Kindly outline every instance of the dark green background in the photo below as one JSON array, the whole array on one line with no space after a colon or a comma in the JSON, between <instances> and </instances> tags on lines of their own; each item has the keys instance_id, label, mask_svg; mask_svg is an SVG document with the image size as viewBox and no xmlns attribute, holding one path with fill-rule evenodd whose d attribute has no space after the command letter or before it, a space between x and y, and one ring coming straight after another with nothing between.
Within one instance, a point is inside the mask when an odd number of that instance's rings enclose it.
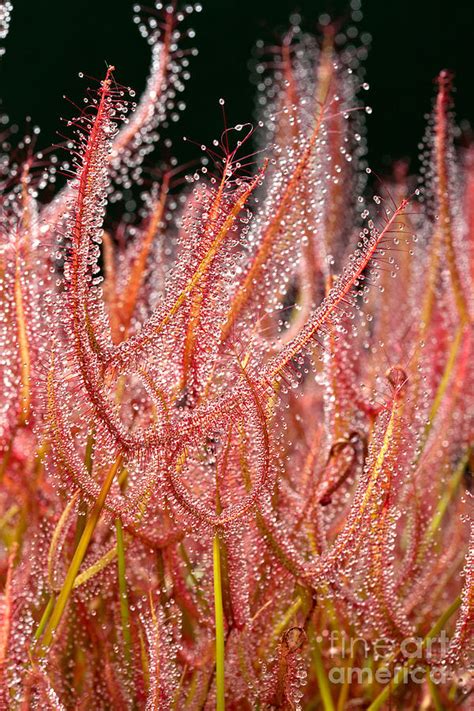
<instances>
[{"instance_id":1,"label":"dark green background","mask_svg":"<svg viewBox=\"0 0 474 711\"><path fill-rule=\"evenodd\" d=\"M79 101L85 86L77 75L79 70L96 77L102 76L106 61L117 66L116 79L141 91L146 76L149 58L148 49L132 22L132 2L125 0L17 0L1 69L3 106L12 119L20 123L28 113L43 131L38 144L42 147L56 140L55 133L60 127L59 116L70 117L74 112L61 95ZM474 37L474 2L455 0L450 2L367 0L362 7L364 18L358 27L372 34L373 42L366 68L371 90L364 99L375 109L368 122L371 165L379 170L395 157L413 156L412 168L416 169L417 145L422 136L434 89L433 79L442 67L451 68L456 74L458 119L474 120L473 61ZM292 10L299 10L305 19L304 28L315 28L319 14L327 11L335 17L348 14L348 3L335 0L201 0L205 10L189 20L197 33L195 43L201 54L192 62L192 77L185 96L189 110L173 129L175 152L180 159L187 157L180 139L183 133L205 143L219 133L222 125L217 101L220 96L226 97L229 122L242 122L253 118L255 88L249 82L248 62L253 46L258 37L270 42L287 26L287 19Z\"/></svg>"}]
</instances>

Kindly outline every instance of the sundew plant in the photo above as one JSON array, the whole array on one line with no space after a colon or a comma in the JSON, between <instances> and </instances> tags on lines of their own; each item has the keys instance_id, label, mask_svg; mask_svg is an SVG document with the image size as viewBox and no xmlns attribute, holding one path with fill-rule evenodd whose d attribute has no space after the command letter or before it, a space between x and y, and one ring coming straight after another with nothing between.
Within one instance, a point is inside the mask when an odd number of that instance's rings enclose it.
<instances>
[{"instance_id":1,"label":"sundew plant","mask_svg":"<svg viewBox=\"0 0 474 711\"><path fill-rule=\"evenodd\" d=\"M366 161L366 85L361 64L368 48L328 21L316 37L305 32L298 17L275 46L257 45L258 116L253 124L227 125L224 110L222 134L208 145L195 144L195 164L182 166L172 157L167 122L176 119L193 54L190 15L202 7L157 4L149 13L135 8L137 24L151 51L150 73L142 97L120 84L120 67L109 66L102 80L85 79L84 103L65 117L60 146L40 152L35 129L19 141L2 118L0 174L0 709L232 710L468 709L472 698L474 588L472 498L474 455L474 148L455 146L451 74L441 70L421 150L421 177L412 177L400 162L382 179L376 178ZM11 4L0 3L1 37L8 32ZM123 196L130 189L138 196L133 211Z\"/></svg>"}]
</instances>

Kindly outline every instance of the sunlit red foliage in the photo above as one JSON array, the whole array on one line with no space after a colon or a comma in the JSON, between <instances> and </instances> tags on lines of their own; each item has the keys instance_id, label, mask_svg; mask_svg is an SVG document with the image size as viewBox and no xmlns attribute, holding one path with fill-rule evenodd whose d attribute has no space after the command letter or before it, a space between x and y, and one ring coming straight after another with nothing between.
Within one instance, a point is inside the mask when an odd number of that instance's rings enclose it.
<instances>
[{"instance_id":1,"label":"sunlit red foliage","mask_svg":"<svg viewBox=\"0 0 474 711\"><path fill-rule=\"evenodd\" d=\"M381 184L374 180L365 158L363 46L345 45L329 24L318 39L293 26L277 47L260 47L260 123L233 126L204 151L205 161L183 181L184 171L172 160L144 181L142 163L161 138L188 71L186 17L193 9L166 8L142 19L140 27L151 46L152 62L146 91L137 106L112 66L68 129L67 164L35 151L30 136L14 147L8 130L3 134L0 258L1 481L0 500L1 580L0 676L2 709L232 709L457 708L471 690L474 579L472 551L473 384L474 150L454 148L450 75L441 71L422 153L422 179L416 182L401 163ZM123 191L140 185L139 209L117 221L108 217L107 206L123 204ZM337 684L331 671L348 667L371 669L372 675ZM451 641L429 655L429 641L445 630ZM405 654L407 638L423 639L419 658ZM58 172L67 174L68 184L49 199ZM7 34L10 6L3 2L0 19ZM343 639L366 640L348 655ZM419 681L401 678L417 664ZM385 684L372 673L387 668Z\"/></svg>"}]
</instances>

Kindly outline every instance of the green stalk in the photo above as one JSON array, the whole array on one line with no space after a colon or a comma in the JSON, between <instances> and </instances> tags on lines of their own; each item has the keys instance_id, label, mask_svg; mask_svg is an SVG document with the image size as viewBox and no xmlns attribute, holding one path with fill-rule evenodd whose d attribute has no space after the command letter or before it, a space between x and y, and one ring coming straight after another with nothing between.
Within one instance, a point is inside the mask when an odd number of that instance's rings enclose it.
<instances>
[{"instance_id":1,"label":"green stalk","mask_svg":"<svg viewBox=\"0 0 474 711\"><path fill-rule=\"evenodd\" d=\"M116 474L121 464L122 458L120 454L110 469L104 481L98 497L93 507L71 562L61 590L44 633L39 652L39 656L43 656L48 649L51 643L55 632L60 622L74 585L77 574L85 556L91 539L98 522L108 494Z\"/></svg>"},{"instance_id":2,"label":"green stalk","mask_svg":"<svg viewBox=\"0 0 474 711\"><path fill-rule=\"evenodd\" d=\"M337 707L337 711L344 711L346 703L348 696L350 684L350 673L354 659L354 655L352 650L350 656L344 667L345 673L344 682L338 698Z\"/></svg>"},{"instance_id":3,"label":"green stalk","mask_svg":"<svg viewBox=\"0 0 474 711\"><path fill-rule=\"evenodd\" d=\"M84 530L87 514L87 503L85 499L81 497L78 508L78 514L75 535L75 549L77 546ZM95 442L95 436L94 429L93 427L89 434L87 440L84 459L84 464L89 475L92 476L93 466L93 450Z\"/></svg>"},{"instance_id":4,"label":"green stalk","mask_svg":"<svg viewBox=\"0 0 474 711\"><path fill-rule=\"evenodd\" d=\"M386 685L380 693L368 708L367 711L378 711L396 689L403 681L405 671L413 665L417 660L416 656L407 660L394 677L393 681ZM423 649L429 641L437 636L445 626L447 622L458 609L461 604L461 598L459 595L454 601L437 620L437 621L425 637L422 642L421 648Z\"/></svg>"},{"instance_id":5,"label":"green stalk","mask_svg":"<svg viewBox=\"0 0 474 711\"><path fill-rule=\"evenodd\" d=\"M422 551L424 552L433 539L440 526L445 513L450 503L453 498L462 479L465 468L470 456L470 448L464 454L457 467L451 480L447 485L445 490L439 501L432 519L424 535L421 547Z\"/></svg>"},{"instance_id":6,"label":"green stalk","mask_svg":"<svg viewBox=\"0 0 474 711\"><path fill-rule=\"evenodd\" d=\"M431 407L428 419L428 424L424 427L420 452L416 458L416 464L420 459L432 428L433 424L443 400L444 396L449 384L461 344L465 326L465 322L462 320L455 333L454 338L449 351L447 360L442 377L436 391L434 400Z\"/></svg>"},{"instance_id":7,"label":"green stalk","mask_svg":"<svg viewBox=\"0 0 474 711\"><path fill-rule=\"evenodd\" d=\"M125 551L123 531L121 520L118 517L115 522L116 528L117 546L118 575L122 631L124 643L125 657L129 665L131 661L131 644L130 619L125 571L126 566L125 561Z\"/></svg>"},{"instance_id":8,"label":"green stalk","mask_svg":"<svg viewBox=\"0 0 474 711\"><path fill-rule=\"evenodd\" d=\"M269 641L268 646L271 650L275 644L282 634L286 629L294 616L298 611L301 607L303 603L301 596L298 596L292 603L290 607L286 611L273 630Z\"/></svg>"},{"instance_id":9,"label":"green stalk","mask_svg":"<svg viewBox=\"0 0 474 711\"><path fill-rule=\"evenodd\" d=\"M20 510L17 504L13 504L5 513L0 519L0 532L8 525L11 520Z\"/></svg>"},{"instance_id":10,"label":"green stalk","mask_svg":"<svg viewBox=\"0 0 474 711\"><path fill-rule=\"evenodd\" d=\"M217 693L216 704L216 711L225 711L225 691L224 668L225 644L223 605L222 596L221 563L220 544L218 533L216 533L213 540L213 559L214 581L215 630L215 651L216 673L216 689Z\"/></svg>"},{"instance_id":11,"label":"green stalk","mask_svg":"<svg viewBox=\"0 0 474 711\"><path fill-rule=\"evenodd\" d=\"M41 636L45 627L54 605L55 601L55 597L54 593L51 593L50 597L47 604L40 621L38 627L34 636L34 640L37 641Z\"/></svg>"},{"instance_id":12,"label":"green stalk","mask_svg":"<svg viewBox=\"0 0 474 711\"><path fill-rule=\"evenodd\" d=\"M75 589L83 585L89 580L96 575L111 563L117 555L117 546L115 545L94 563L87 568L77 576L74 582L73 589Z\"/></svg>"},{"instance_id":13,"label":"green stalk","mask_svg":"<svg viewBox=\"0 0 474 711\"><path fill-rule=\"evenodd\" d=\"M441 700L438 690L428 671L426 677L428 686L433 703L435 711L445 711L444 707Z\"/></svg>"},{"instance_id":14,"label":"green stalk","mask_svg":"<svg viewBox=\"0 0 474 711\"><path fill-rule=\"evenodd\" d=\"M324 665L319 642L318 642L316 633L312 629L311 638L311 646L313 661L324 711L335 711L334 703L331 694L329 680Z\"/></svg>"}]
</instances>

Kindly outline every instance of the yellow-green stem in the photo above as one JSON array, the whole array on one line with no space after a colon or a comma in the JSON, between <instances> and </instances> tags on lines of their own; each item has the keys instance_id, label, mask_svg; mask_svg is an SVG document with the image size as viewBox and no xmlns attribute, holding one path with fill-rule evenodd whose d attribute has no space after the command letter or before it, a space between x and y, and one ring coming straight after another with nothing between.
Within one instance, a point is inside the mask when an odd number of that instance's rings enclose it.
<instances>
[{"instance_id":1,"label":"yellow-green stem","mask_svg":"<svg viewBox=\"0 0 474 711\"><path fill-rule=\"evenodd\" d=\"M213 559L214 581L215 630L215 652L216 674L216 711L224 711L225 707L225 690L224 667L225 646L224 621L222 594L221 565L220 544L218 533L216 533L213 540Z\"/></svg>"},{"instance_id":2,"label":"yellow-green stem","mask_svg":"<svg viewBox=\"0 0 474 711\"><path fill-rule=\"evenodd\" d=\"M39 623L38 627L34 636L34 641L38 640L41 636L46 625L48 619L50 615L55 602L55 597L54 593L51 593L49 600Z\"/></svg>"},{"instance_id":3,"label":"yellow-green stem","mask_svg":"<svg viewBox=\"0 0 474 711\"><path fill-rule=\"evenodd\" d=\"M318 641L317 636L314 630L311 631L311 646L313 661L324 711L335 711L334 703L331 694L329 680L324 665L320 645Z\"/></svg>"},{"instance_id":4,"label":"yellow-green stem","mask_svg":"<svg viewBox=\"0 0 474 711\"><path fill-rule=\"evenodd\" d=\"M447 389L455 366L458 354L460 348L465 327L465 322L461 322L456 331L449 351L447 360L442 377L436 391L434 400L431 407L428 422L424 429L422 441L422 448L424 448L429 435ZM421 456L421 452L416 459L417 463Z\"/></svg>"},{"instance_id":5,"label":"yellow-green stem","mask_svg":"<svg viewBox=\"0 0 474 711\"><path fill-rule=\"evenodd\" d=\"M419 550L424 553L439 529L446 511L456 492L462 479L464 471L470 455L470 449L468 449L458 464L451 480L445 487L444 493L439 500L434 514L429 524L423 537L422 543Z\"/></svg>"},{"instance_id":6,"label":"yellow-green stem","mask_svg":"<svg viewBox=\"0 0 474 711\"><path fill-rule=\"evenodd\" d=\"M433 703L435 711L445 711L444 707L441 700L438 690L435 683L431 677L431 676L428 670L426 677L428 686Z\"/></svg>"},{"instance_id":7,"label":"yellow-green stem","mask_svg":"<svg viewBox=\"0 0 474 711\"><path fill-rule=\"evenodd\" d=\"M84 530L87 514L87 501L82 497L79 502L75 536L75 549L77 546ZM92 426L87 439L84 460L84 464L89 475L92 476L93 466L93 450L95 442L95 436L94 427Z\"/></svg>"},{"instance_id":8,"label":"yellow-green stem","mask_svg":"<svg viewBox=\"0 0 474 711\"><path fill-rule=\"evenodd\" d=\"M91 539L98 522L108 494L116 474L121 464L121 455L119 455L110 469L104 481L98 497L92 509L80 540L78 544L66 575L63 585L40 643L39 656L43 656L48 649L51 643L55 632L60 622L74 585L75 580L88 548Z\"/></svg>"},{"instance_id":9,"label":"yellow-green stem","mask_svg":"<svg viewBox=\"0 0 474 711\"><path fill-rule=\"evenodd\" d=\"M94 563L77 576L74 582L73 589L75 589L83 585L111 563L117 555L117 546L115 545Z\"/></svg>"},{"instance_id":10,"label":"yellow-green stem","mask_svg":"<svg viewBox=\"0 0 474 711\"><path fill-rule=\"evenodd\" d=\"M131 660L131 644L130 619L127 590L127 584L125 574L125 549L123 531L121 520L118 517L115 522L116 527L117 547L118 575L120 602L121 619L124 644L125 658L129 664Z\"/></svg>"},{"instance_id":11,"label":"yellow-green stem","mask_svg":"<svg viewBox=\"0 0 474 711\"><path fill-rule=\"evenodd\" d=\"M350 674L354 660L354 654L352 650L350 656L344 666L345 675L344 676L344 682L339 695L337 705L337 711L344 711L346 704L349 692L350 680Z\"/></svg>"},{"instance_id":12,"label":"yellow-green stem","mask_svg":"<svg viewBox=\"0 0 474 711\"><path fill-rule=\"evenodd\" d=\"M282 633L286 630L295 614L296 614L301 607L303 603L301 596L298 596L292 603L281 618L280 617L277 624L272 631L268 646L270 650L272 650L277 641L281 637Z\"/></svg>"}]
</instances>

